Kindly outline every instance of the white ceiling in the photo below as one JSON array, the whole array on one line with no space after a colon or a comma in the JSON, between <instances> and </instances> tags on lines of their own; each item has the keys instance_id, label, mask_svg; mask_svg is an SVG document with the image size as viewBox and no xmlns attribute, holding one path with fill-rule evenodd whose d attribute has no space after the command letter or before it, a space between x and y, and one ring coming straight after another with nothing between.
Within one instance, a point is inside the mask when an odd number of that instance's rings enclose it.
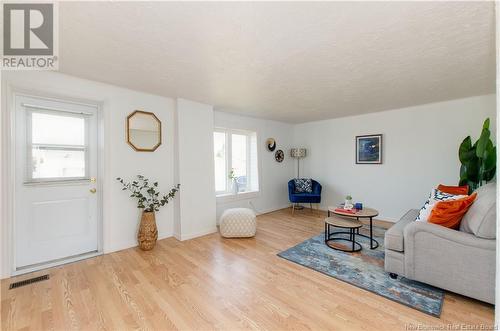
<instances>
[{"instance_id":1,"label":"white ceiling","mask_svg":"<svg viewBox=\"0 0 500 331\"><path fill-rule=\"evenodd\" d=\"M60 4L60 72L169 97L180 97L211 104L218 110L290 122L300 122L353 115L495 92L494 2L301 2L230 2L181 3L139 2L66 2Z\"/></svg>"}]
</instances>

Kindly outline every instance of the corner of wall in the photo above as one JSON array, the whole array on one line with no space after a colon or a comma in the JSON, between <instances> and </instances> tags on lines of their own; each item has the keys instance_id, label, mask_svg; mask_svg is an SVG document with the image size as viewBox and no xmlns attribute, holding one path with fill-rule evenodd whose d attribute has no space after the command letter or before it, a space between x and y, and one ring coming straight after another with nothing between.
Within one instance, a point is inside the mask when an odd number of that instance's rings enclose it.
<instances>
[{"instance_id":1,"label":"corner of wall","mask_svg":"<svg viewBox=\"0 0 500 331\"><path fill-rule=\"evenodd\" d=\"M496 57L496 104L497 124L496 137L497 145L500 141L500 118L499 114L500 106L500 54L498 51L498 46L500 43L500 5L495 0L495 5L496 41L497 48ZM495 307L495 325L500 328L500 305L498 304L500 300L500 240L496 240L496 285L495 302L497 303ZM500 238L500 204L497 203L497 232L496 238ZM500 187L500 183L497 179L497 201L498 199L498 194ZM500 152L497 147L497 160L499 160ZM499 168L497 165L497 177L498 179Z\"/></svg>"},{"instance_id":2,"label":"corner of wall","mask_svg":"<svg viewBox=\"0 0 500 331\"><path fill-rule=\"evenodd\" d=\"M175 223L174 236L180 240L186 240L216 231L216 220L215 193L213 154L213 116L213 106L183 99L176 99L176 117L175 152L176 164L174 172L174 176L180 185L179 197L176 202L174 214Z\"/></svg>"},{"instance_id":3,"label":"corner of wall","mask_svg":"<svg viewBox=\"0 0 500 331\"><path fill-rule=\"evenodd\" d=\"M175 100L174 115L174 177L174 183L180 183L179 170L179 135L178 112L179 110L178 99ZM177 199L174 199L174 220L173 233L174 237L180 240L181 227L180 214L180 202L182 194L182 187L178 192Z\"/></svg>"}]
</instances>

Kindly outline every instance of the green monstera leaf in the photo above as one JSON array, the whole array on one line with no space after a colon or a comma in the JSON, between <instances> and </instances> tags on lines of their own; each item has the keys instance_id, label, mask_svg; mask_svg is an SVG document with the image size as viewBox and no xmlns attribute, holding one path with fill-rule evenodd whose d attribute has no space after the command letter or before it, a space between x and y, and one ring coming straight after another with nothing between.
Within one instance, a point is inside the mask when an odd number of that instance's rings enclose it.
<instances>
[{"instance_id":1,"label":"green monstera leaf","mask_svg":"<svg viewBox=\"0 0 500 331\"><path fill-rule=\"evenodd\" d=\"M492 143L490 140L491 146L491 147L486 149L483 156L483 167L485 171L489 171L495 168L496 168L496 147L492 145Z\"/></svg>"},{"instance_id":2,"label":"green monstera leaf","mask_svg":"<svg viewBox=\"0 0 500 331\"><path fill-rule=\"evenodd\" d=\"M473 149L471 138L472 137L468 136L462 142L459 148L459 159L462 164L468 162L474 157L476 153Z\"/></svg>"},{"instance_id":3,"label":"green monstera leaf","mask_svg":"<svg viewBox=\"0 0 500 331\"><path fill-rule=\"evenodd\" d=\"M460 175L459 186L467 185L468 180L467 173L467 169L465 165L463 164L462 163L460 170Z\"/></svg>"},{"instance_id":4,"label":"green monstera leaf","mask_svg":"<svg viewBox=\"0 0 500 331\"><path fill-rule=\"evenodd\" d=\"M489 129L490 123L490 119L488 118L484 121L483 125L483 129Z\"/></svg>"},{"instance_id":5,"label":"green monstera leaf","mask_svg":"<svg viewBox=\"0 0 500 331\"><path fill-rule=\"evenodd\" d=\"M483 128L482 132L479 139L477 143L476 152L476 156L480 158L483 157L484 154L488 146L488 144L492 144L492 143L490 139L490 134L491 134L488 128Z\"/></svg>"}]
</instances>

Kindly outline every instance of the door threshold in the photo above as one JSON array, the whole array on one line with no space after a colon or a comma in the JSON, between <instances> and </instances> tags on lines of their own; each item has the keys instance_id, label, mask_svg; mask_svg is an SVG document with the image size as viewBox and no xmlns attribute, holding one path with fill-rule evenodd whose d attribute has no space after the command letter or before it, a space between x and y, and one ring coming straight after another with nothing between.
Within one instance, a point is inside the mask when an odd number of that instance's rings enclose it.
<instances>
[{"instance_id":1,"label":"door threshold","mask_svg":"<svg viewBox=\"0 0 500 331\"><path fill-rule=\"evenodd\" d=\"M86 259L98 256L104 253L97 251L91 251L91 252L75 255L46 262L24 266L16 269L17 270L13 271L11 276L16 276L33 272L54 267L75 262Z\"/></svg>"}]
</instances>

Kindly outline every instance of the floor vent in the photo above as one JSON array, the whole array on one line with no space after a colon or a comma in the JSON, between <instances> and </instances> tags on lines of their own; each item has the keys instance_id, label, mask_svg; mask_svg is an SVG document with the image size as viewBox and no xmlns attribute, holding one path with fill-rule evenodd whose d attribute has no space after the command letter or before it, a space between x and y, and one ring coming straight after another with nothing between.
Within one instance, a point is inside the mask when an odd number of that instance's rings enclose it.
<instances>
[{"instance_id":1,"label":"floor vent","mask_svg":"<svg viewBox=\"0 0 500 331\"><path fill-rule=\"evenodd\" d=\"M46 280L50 279L49 278L49 274L41 276L16 282L10 284L9 289L13 289L24 286L34 283Z\"/></svg>"}]
</instances>

